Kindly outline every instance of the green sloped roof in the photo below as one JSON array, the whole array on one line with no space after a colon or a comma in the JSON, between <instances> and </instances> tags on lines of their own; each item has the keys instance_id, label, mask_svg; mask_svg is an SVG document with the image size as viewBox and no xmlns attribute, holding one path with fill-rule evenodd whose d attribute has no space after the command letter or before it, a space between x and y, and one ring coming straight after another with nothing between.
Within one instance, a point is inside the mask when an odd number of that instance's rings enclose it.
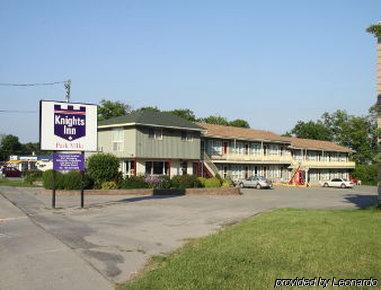
<instances>
[{"instance_id":1,"label":"green sloped roof","mask_svg":"<svg viewBox=\"0 0 381 290\"><path fill-rule=\"evenodd\" d=\"M108 125L134 123L146 125L153 125L165 127L177 127L189 129L203 130L199 126L189 121L170 113L161 112L143 111L136 111L124 116L121 116L98 122L98 126L104 126Z\"/></svg>"}]
</instances>

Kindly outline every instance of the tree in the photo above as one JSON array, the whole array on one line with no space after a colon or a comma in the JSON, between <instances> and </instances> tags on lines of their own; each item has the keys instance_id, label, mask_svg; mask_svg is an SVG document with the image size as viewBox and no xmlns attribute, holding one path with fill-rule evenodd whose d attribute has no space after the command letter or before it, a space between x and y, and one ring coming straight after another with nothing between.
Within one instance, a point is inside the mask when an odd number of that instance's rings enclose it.
<instances>
[{"instance_id":1,"label":"tree","mask_svg":"<svg viewBox=\"0 0 381 290\"><path fill-rule=\"evenodd\" d=\"M381 38L381 22L380 22L376 24L374 24L369 26L366 31L369 33L373 34L376 38Z\"/></svg>"},{"instance_id":2,"label":"tree","mask_svg":"<svg viewBox=\"0 0 381 290\"><path fill-rule=\"evenodd\" d=\"M10 155L14 155L22 153L22 145L20 142L18 137L13 135L6 135L1 139L0 148L0 156L2 160L8 160Z\"/></svg>"},{"instance_id":3,"label":"tree","mask_svg":"<svg viewBox=\"0 0 381 290\"><path fill-rule=\"evenodd\" d=\"M106 120L115 117L122 116L127 114L131 111L131 107L129 105L119 101L112 101L103 99L100 103L99 107L98 108L98 120Z\"/></svg>"},{"instance_id":4,"label":"tree","mask_svg":"<svg viewBox=\"0 0 381 290\"><path fill-rule=\"evenodd\" d=\"M161 112L161 110L156 106L145 106L147 107L142 107L134 111L137 112L142 112L146 111L151 112Z\"/></svg>"},{"instance_id":5,"label":"tree","mask_svg":"<svg viewBox=\"0 0 381 290\"><path fill-rule=\"evenodd\" d=\"M370 164L375 162L377 150L377 138L379 135L379 131L377 127L375 116L375 107L373 106L369 109L369 114L365 116L358 116L350 115L345 111L341 110L331 113L325 112L317 122L311 121L307 122L299 121L297 123L290 133L299 138L303 138L312 139L332 141L344 146L348 147L354 150L355 152L352 157L358 164Z\"/></svg>"},{"instance_id":6,"label":"tree","mask_svg":"<svg viewBox=\"0 0 381 290\"><path fill-rule=\"evenodd\" d=\"M347 114L345 111L339 110L333 113L324 113L321 118L322 123L332 132L333 141L341 145L351 148L355 151L353 158L358 164L369 164L373 162L377 152L377 135L378 133L376 121L373 115L371 106L368 116L355 116Z\"/></svg>"},{"instance_id":7,"label":"tree","mask_svg":"<svg viewBox=\"0 0 381 290\"><path fill-rule=\"evenodd\" d=\"M230 122L229 121L229 126L238 127L246 128L250 128L250 127L249 123L245 120L241 119L236 119L234 120Z\"/></svg>"},{"instance_id":8,"label":"tree","mask_svg":"<svg viewBox=\"0 0 381 290\"><path fill-rule=\"evenodd\" d=\"M167 112L170 113L187 120L191 122L196 122L196 117L193 111L189 109L175 109Z\"/></svg>"},{"instance_id":9,"label":"tree","mask_svg":"<svg viewBox=\"0 0 381 290\"><path fill-rule=\"evenodd\" d=\"M229 126L229 122L226 118L219 115L212 115L205 118L201 119L201 121L206 123L213 124Z\"/></svg>"},{"instance_id":10,"label":"tree","mask_svg":"<svg viewBox=\"0 0 381 290\"><path fill-rule=\"evenodd\" d=\"M294 135L295 137L300 138L311 139L320 140L331 141L332 139L332 134L329 128L327 128L324 124L319 121L316 122L312 121L305 122L303 121L298 121L294 128L292 129L290 133Z\"/></svg>"},{"instance_id":11,"label":"tree","mask_svg":"<svg viewBox=\"0 0 381 290\"><path fill-rule=\"evenodd\" d=\"M40 149L40 144L38 142L32 143L34 142L29 142L22 145L22 154L28 155L32 155L34 153L36 155L40 155L42 153Z\"/></svg>"}]
</instances>

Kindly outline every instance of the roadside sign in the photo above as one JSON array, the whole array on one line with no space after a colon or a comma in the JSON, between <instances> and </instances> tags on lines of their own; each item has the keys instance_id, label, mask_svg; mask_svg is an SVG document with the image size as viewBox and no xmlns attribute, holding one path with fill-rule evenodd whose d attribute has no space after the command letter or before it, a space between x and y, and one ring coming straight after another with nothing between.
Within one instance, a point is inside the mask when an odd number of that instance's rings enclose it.
<instances>
[{"instance_id":1,"label":"roadside sign","mask_svg":"<svg viewBox=\"0 0 381 290\"><path fill-rule=\"evenodd\" d=\"M97 151L97 106L92 104L74 103L69 103L57 101L48 101L40 100L40 146L42 150L65 151Z\"/></svg>"},{"instance_id":2,"label":"roadside sign","mask_svg":"<svg viewBox=\"0 0 381 290\"><path fill-rule=\"evenodd\" d=\"M53 169L58 171L65 170L65 171L70 170L76 170L83 171L84 169L84 154L80 153L54 153L53 156Z\"/></svg>"}]
</instances>

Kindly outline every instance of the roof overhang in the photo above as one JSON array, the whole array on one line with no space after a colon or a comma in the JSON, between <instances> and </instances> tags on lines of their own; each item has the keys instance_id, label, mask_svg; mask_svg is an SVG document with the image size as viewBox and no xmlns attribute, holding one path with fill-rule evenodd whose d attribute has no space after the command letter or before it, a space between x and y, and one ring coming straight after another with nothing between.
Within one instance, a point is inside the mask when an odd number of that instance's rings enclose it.
<instances>
[{"instance_id":1,"label":"roof overhang","mask_svg":"<svg viewBox=\"0 0 381 290\"><path fill-rule=\"evenodd\" d=\"M213 134L203 134L203 137L215 138L218 139L237 140L248 141L261 142L265 142L278 143L290 145L291 143L292 142L282 140L278 140L262 139L248 138L233 136L211 135Z\"/></svg>"},{"instance_id":2,"label":"roof overhang","mask_svg":"<svg viewBox=\"0 0 381 290\"><path fill-rule=\"evenodd\" d=\"M307 147L309 148L303 147L291 146L288 148L293 149L306 150L323 151L335 152L346 153L354 153L355 151L351 149L344 150L332 149L325 149L319 148Z\"/></svg>"},{"instance_id":3,"label":"roof overhang","mask_svg":"<svg viewBox=\"0 0 381 290\"><path fill-rule=\"evenodd\" d=\"M200 132L204 130L201 128L195 128L176 126L160 125L156 124L140 123L132 122L134 123L126 123L112 124L102 125L98 125L98 129L118 128L123 127L146 126L145 127L165 128L172 129L184 130L191 131L196 131Z\"/></svg>"}]
</instances>

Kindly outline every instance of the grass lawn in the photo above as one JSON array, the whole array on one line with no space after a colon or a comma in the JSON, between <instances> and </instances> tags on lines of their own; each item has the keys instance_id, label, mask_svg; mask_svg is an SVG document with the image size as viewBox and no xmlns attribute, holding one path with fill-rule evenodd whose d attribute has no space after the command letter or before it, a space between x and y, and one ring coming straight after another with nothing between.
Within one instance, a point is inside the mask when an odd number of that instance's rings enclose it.
<instances>
[{"instance_id":1,"label":"grass lawn","mask_svg":"<svg viewBox=\"0 0 381 290\"><path fill-rule=\"evenodd\" d=\"M318 210L304 210L284 209L262 214L225 229L208 237L190 242L183 248L166 257L158 257L154 258L143 274L135 279L121 286L122 289L272 289L276 278L292 278L301 277L312 278L320 276L324 278L367 278L372 277L378 279L378 287L371 289L380 289L381 281L381 210L338 210L334 211ZM347 289L367 289L365 288L343 287ZM308 287L308 289L324 289L321 287ZM289 287L282 289L294 289Z\"/></svg>"},{"instance_id":2,"label":"grass lawn","mask_svg":"<svg viewBox=\"0 0 381 290\"><path fill-rule=\"evenodd\" d=\"M0 186L7 186L24 187L34 187L34 185L32 185L23 181L22 179L17 178L13 179L7 178L0 178Z\"/></svg>"}]
</instances>

